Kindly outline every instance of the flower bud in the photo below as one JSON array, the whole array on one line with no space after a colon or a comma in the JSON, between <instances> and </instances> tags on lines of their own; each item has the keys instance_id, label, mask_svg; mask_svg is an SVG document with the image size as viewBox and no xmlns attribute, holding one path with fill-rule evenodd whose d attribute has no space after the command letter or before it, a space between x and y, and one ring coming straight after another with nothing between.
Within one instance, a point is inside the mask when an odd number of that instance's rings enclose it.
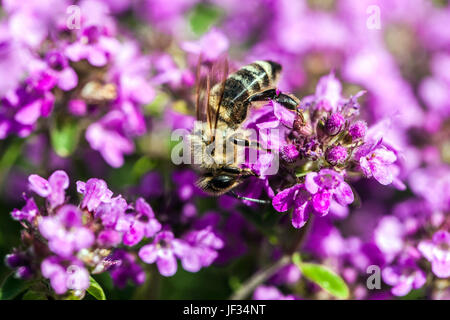
<instances>
[{"instance_id":1,"label":"flower bud","mask_svg":"<svg viewBox=\"0 0 450 320\"><path fill-rule=\"evenodd\" d=\"M367 129L367 125L365 121L364 121L361 120L356 122L349 127L349 133L353 140L360 139L358 138L362 138L365 136Z\"/></svg>"},{"instance_id":2,"label":"flower bud","mask_svg":"<svg viewBox=\"0 0 450 320\"><path fill-rule=\"evenodd\" d=\"M87 106L84 100L78 99L71 99L68 104L69 112L74 115L77 116L81 116L86 115L87 111Z\"/></svg>"},{"instance_id":3,"label":"flower bud","mask_svg":"<svg viewBox=\"0 0 450 320\"><path fill-rule=\"evenodd\" d=\"M282 159L287 162L294 162L297 157L298 159L299 153L299 152L294 144L289 144L289 145L282 146L280 154Z\"/></svg>"},{"instance_id":4,"label":"flower bud","mask_svg":"<svg viewBox=\"0 0 450 320\"><path fill-rule=\"evenodd\" d=\"M341 131L345 121L344 117L341 114L337 113L333 113L327 120L325 124L325 132L329 135L335 135L339 133Z\"/></svg>"},{"instance_id":5,"label":"flower bud","mask_svg":"<svg viewBox=\"0 0 450 320\"><path fill-rule=\"evenodd\" d=\"M28 266L21 266L16 270L15 274L17 278L26 280L32 277L33 273L30 267Z\"/></svg>"},{"instance_id":6,"label":"flower bud","mask_svg":"<svg viewBox=\"0 0 450 320\"><path fill-rule=\"evenodd\" d=\"M342 164L344 163L348 155L347 149L345 147L341 146L336 146L328 149L326 155L326 159L329 163L333 165Z\"/></svg>"},{"instance_id":7,"label":"flower bud","mask_svg":"<svg viewBox=\"0 0 450 320\"><path fill-rule=\"evenodd\" d=\"M14 253L6 255L5 260L6 265L11 268L16 268L24 264L25 262L25 261L22 254L20 253Z\"/></svg>"}]
</instances>

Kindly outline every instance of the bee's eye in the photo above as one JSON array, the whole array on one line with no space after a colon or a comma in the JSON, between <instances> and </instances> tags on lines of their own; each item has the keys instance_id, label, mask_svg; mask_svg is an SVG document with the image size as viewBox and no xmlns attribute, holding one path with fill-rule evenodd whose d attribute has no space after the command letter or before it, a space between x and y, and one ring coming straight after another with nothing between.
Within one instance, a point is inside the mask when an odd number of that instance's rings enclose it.
<instances>
[{"instance_id":1,"label":"bee's eye","mask_svg":"<svg viewBox=\"0 0 450 320\"><path fill-rule=\"evenodd\" d=\"M210 180L210 185L215 189L224 189L229 187L233 185L236 179L236 178L231 176L225 175L219 175Z\"/></svg>"},{"instance_id":2,"label":"bee's eye","mask_svg":"<svg viewBox=\"0 0 450 320\"><path fill-rule=\"evenodd\" d=\"M236 174L236 175L240 174L242 170L239 168L231 166L226 166L222 168L224 172L226 172L232 174Z\"/></svg>"}]
</instances>

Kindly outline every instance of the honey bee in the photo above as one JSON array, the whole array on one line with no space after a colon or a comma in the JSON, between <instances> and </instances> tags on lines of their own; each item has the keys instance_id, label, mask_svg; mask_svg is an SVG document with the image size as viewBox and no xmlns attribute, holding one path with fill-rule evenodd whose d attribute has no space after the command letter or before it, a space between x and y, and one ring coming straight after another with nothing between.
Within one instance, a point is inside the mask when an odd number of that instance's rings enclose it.
<instances>
[{"instance_id":1,"label":"honey bee","mask_svg":"<svg viewBox=\"0 0 450 320\"><path fill-rule=\"evenodd\" d=\"M200 167L205 171L198 180L197 185L206 193L212 195L221 195L229 192L236 197L256 202L266 202L262 200L254 199L237 196L232 190L247 178L258 175L253 170L240 168L235 157L230 160L227 154L225 145L227 141L235 145L262 149L258 142L250 141L241 127L248 115L249 108L259 102L271 100L276 101L288 109L296 110L300 101L293 95L279 92L276 88L282 67L278 63L271 61L256 61L239 69L233 73L228 74L228 63L225 59L211 67L205 81L201 81L201 59L197 68L197 120L202 121L206 115L206 122L207 130L195 128L188 138L191 144L191 153L201 159ZM224 144L222 151L216 152L216 131L222 132L221 140ZM211 85L211 80L218 72L221 78L216 84ZM202 95L202 88L207 90Z\"/></svg>"}]
</instances>

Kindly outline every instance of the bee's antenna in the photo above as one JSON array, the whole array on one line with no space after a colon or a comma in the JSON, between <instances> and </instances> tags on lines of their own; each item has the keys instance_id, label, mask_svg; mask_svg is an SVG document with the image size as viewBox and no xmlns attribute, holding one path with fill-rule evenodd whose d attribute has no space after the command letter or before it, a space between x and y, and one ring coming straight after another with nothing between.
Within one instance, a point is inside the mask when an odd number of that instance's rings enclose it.
<instances>
[{"instance_id":1,"label":"bee's antenna","mask_svg":"<svg viewBox=\"0 0 450 320\"><path fill-rule=\"evenodd\" d=\"M264 204L268 204L272 202L269 200L265 200L250 198L242 196L241 196L237 194L233 191L229 191L229 194L236 198L241 200L245 200L257 203Z\"/></svg>"}]
</instances>

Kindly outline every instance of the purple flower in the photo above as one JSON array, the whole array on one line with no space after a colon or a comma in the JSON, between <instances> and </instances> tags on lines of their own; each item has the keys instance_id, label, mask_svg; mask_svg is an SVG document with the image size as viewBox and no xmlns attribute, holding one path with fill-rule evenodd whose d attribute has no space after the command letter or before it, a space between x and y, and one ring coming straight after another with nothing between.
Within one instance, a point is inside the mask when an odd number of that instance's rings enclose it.
<instances>
[{"instance_id":1,"label":"purple flower","mask_svg":"<svg viewBox=\"0 0 450 320\"><path fill-rule=\"evenodd\" d=\"M154 213L152 209L148 203L142 198L137 198L135 206L135 214L133 221L130 226L129 230L126 231L123 237L123 242L125 245L132 246L136 244L142 240L144 236L149 238L154 236L158 232L161 230L161 225L155 218Z\"/></svg>"},{"instance_id":2,"label":"purple flower","mask_svg":"<svg viewBox=\"0 0 450 320\"><path fill-rule=\"evenodd\" d=\"M107 200L103 201L96 207L94 217L101 219L102 224L106 228L115 228L121 231L128 230L129 224L129 219L124 219L125 213L130 207L126 200L120 195L110 199L108 194ZM126 225L126 227L119 226L121 225Z\"/></svg>"},{"instance_id":3,"label":"purple flower","mask_svg":"<svg viewBox=\"0 0 450 320\"><path fill-rule=\"evenodd\" d=\"M305 180L305 187L308 192L312 194L312 203L315 210L317 212L321 215L326 215L328 212L330 207L332 196L340 205L345 206L352 203L354 200L354 196L351 187L345 182L343 176L333 170L327 169L323 169L318 172L319 173L313 172L307 174Z\"/></svg>"},{"instance_id":4,"label":"purple flower","mask_svg":"<svg viewBox=\"0 0 450 320\"><path fill-rule=\"evenodd\" d=\"M396 296L404 296L408 294L412 289L419 289L425 284L426 280L426 275L417 265L413 258L409 257L407 258L402 258L396 265L392 266L385 267L382 271L382 277L385 282L393 287L391 290L392 294Z\"/></svg>"},{"instance_id":5,"label":"purple flower","mask_svg":"<svg viewBox=\"0 0 450 320\"><path fill-rule=\"evenodd\" d=\"M208 61L213 61L219 58L221 54L227 51L229 46L229 42L225 34L218 30L213 28L202 36L201 39L195 42L185 42L181 44L182 49L189 53L193 53L197 55L201 54L204 59Z\"/></svg>"},{"instance_id":6,"label":"purple flower","mask_svg":"<svg viewBox=\"0 0 450 320\"><path fill-rule=\"evenodd\" d=\"M48 117L52 110L55 98L50 91L56 83L56 79L52 73L45 70L33 70L22 84L15 89L8 91L6 95L1 97L2 109L0 112L0 138L4 138L10 134L15 133L22 137L28 136L32 130L39 117Z\"/></svg>"},{"instance_id":7,"label":"purple flower","mask_svg":"<svg viewBox=\"0 0 450 320\"><path fill-rule=\"evenodd\" d=\"M62 52L55 50L47 52L46 61L48 65L52 70L55 75L58 87L65 91L68 91L74 89L78 83L78 77L75 71L69 65L67 59Z\"/></svg>"},{"instance_id":8,"label":"purple flower","mask_svg":"<svg viewBox=\"0 0 450 320\"><path fill-rule=\"evenodd\" d=\"M330 74L322 77L319 81L316 88L315 97L316 101L318 101L317 107L325 110L326 111L332 111L332 112L336 111L339 103L342 98L341 94L342 86L338 79L336 79L334 73L330 73Z\"/></svg>"},{"instance_id":9,"label":"purple flower","mask_svg":"<svg viewBox=\"0 0 450 320\"><path fill-rule=\"evenodd\" d=\"M79 38L76 42L68 45L65 49L65 55L72 61L78 61L85 59L92 65L98 67L105 66L114 52L118 49L119 45L117 40L108 36L106 30L101 27L92 25L84 29L83 29Z\"/></svg>"},{"instance_id":10,"label":"purple flower","mask_svg":"<svg viewBox=\"0 0 450 320\"><path fill-rule=\"evenodd\" d=\"M365 121L360 120L358 121L357 121L351 125L350 126L348 131L353 140L364 138L365 135L367 131L367 125Z\"/></svg>"},{"instance_id":11,"label":"purple flower","mask_svg":"<svg viewBox=\"0 0 450 320\"><path fill-rule=\"evenodd\" d=\"M77 181L77 191L84 195L83 199L81 203L81 208L87 208L89 212L93 212L101 203L106 203L110 202L113 192L109 190L105 181L100 179L92 178L85 183L81 181Z\"/></svg>"},{"instance_id":12,"label":"purple flower","mask_svg":"<svg viewBox=\"0 0 450 320\"><path fill-rule=\"evenodd\" d=\"M182 20L184 12L191 8L197 0L176 0L168 2L163 0L146 0L144 1L139 1L135 7L136 13L154 26L167 32L174 33L177 29L173 30L176 26L181 27L180 23L184 28L185 24Z\"/></svg>"},{"instance_id":13,"label":"purple flower","mask_svg":"<svg viewBox=\"0 0 450 320\"><path fill-rule=\"evenodd\" d=\"M431 165L427 167L414 170L409 177L409 184L413 192L418 196L424 198L429 205L436 211L440 211L445 212L450 210L450 171L446 165Z\"/></svg>"},{"instance_id":14,"label":"purple flower","mask_svg":"<svg viewBox=\"0 0 450 320\"><path fill-rule=\"evenodd\" d=\"M296 300L296 297L293 295L285 295L280 292L276 287L271 286L259 285L255 290L253 295L253 299L256 300Z\"/></svg>"},{"instance_id":15,"label":"purple flower","mask_svg":"<svg viewBox=\"0 0 450 320\"><path fill-rule=\"evenodd\" d=\"M183 70L178 67L173 59L170 55L166 54L162 54L153 57L153 64L156 70L156 75L152 78L151 83L155 85L169 84L172 88L177 88L183 85L192 86L195 82L192 75L191 71L187 70Z\"/></svg>"},{"instance_id":16,"label":"purple flower","mask_svg":"<svg viewBox=\"0 0 450 320\"><path fill-rule=\"evenodd\" d=\"M118 249L106 259L111 262L111 266L108 270L113 280L115 286L120 288L124 288L129 280L131 280L137 285L141 285L145 282L146 276L145 272L142 268L136 261L136 256L122 249Z\"/></svg>"},{"instance_id":17,"label":"purple flower","mask_svg":"<svg viewBox=\"0 0 450 320\"><path fill-rule=\"evenodd\" d=\"M291 187L283 190L276 195L272 200L272 204L275 210L279 212L284 212L294 207L292 215L292 225L296 228L301 228L306 222L309 216L309 213L314 211L313 210L310 199L310 195L303 184L298 184Z\"/></svg>"},{"instance_id":18,"label":"purple flower","mask_svg":"<svg viewBox=\"0 0 450 320\"><path fill-rule=\"evenodd\" d=\"M282 146L280 151L280 155L283 160L287 162L293 162L298 158L300 154L295 145L291 144L287 144L289 145Z\"/></svg>"},{"instance_id":19,"label":"purple flower","mask_svg":"<svg viewBox=\"0 0 450 320\"><path fill-rule=\"evenodd\" d=\"M374 241L377 246L383 253L388 263L394 260L395 257L404 249L404 245L405 227L397 217L393 216L388 216L381 218L375 229L374 234Z\"/></svg>"},{"instance_id":20,"label":"purple flower","mask_svg":"<svg viewBox=\"0 0 450 320\"><path fill-rule=\"evenodd\" d=\"M55 256L50 256L43 261L41 265L41 272L44 277L50 279L50 283L56 294L64 294L68 290L74 290L83 292L89 288L90 284L89 273L78 260L73 260L69 266L65 267L64 261Z\"/></svg>"},{"instance_id":21,"label":"purple flower","mask_svg":"<svg viewBox=\"0 0 450 320\"><path fill-rule=\"evenodd\" d=\"M334 135L338 134L341 130L345 122L345 120L343 116L339 113L334 113L326 120L325 125L325 129L326 133L333 136Z\"/></svg>"},{"instance_id":22,"label":"purple flower","mask_svg":"<svg viewBox=\"0 0 450 320\"><path fill-rule=\"evenodd\" d=\"M133 237L134 233L130 230L135 220L135 216L132 214L125 214L131 207L120 195L119 196L112 198L107 202L103 202L96 208L94 217L100 219L104 229L100 231L97 237L97 242L100 246L107 247L115 247L123 241L132 241ZM124 239L124 233L131 231L126 240Z\"/></svg>"},{"instance_id":23,"label":"purple flower","mask_svg":"<svg viewBox=\"0 0 450 320\"><path fill-rule=\"evenodd\" d=\"M134 144L125 134L123 127L126 116L124 113L118 110L115 110L110 112L99 121L94 123L89 126L86 132L86 138L92 149L99 151L107 163L113 167L117 168L122 166L124 162L124 155L132 153L134 150Z\"/></svg>"},{"instance_id":24,"label":"purple flower","mask_svg":"<svg viewBox=\"0 0 450 320\"><path fill-rule=\"evenodd\" d=\"M144 246L139 251L139 257L146 263L151 264L155 262L161 275L168 277L174 275L177 270L177 264L176 257L182 258L184 256L186 249L186 244L182 241L175 238L172 232L168 231L162 231L156 235L152 243Z\"/></svg>"},{"instance_id":25,"label":"purple flower","mask_svg":"<svg viewBox=\"0 0 450 320\"><path fill-rule=\"evenodd\" d=\"M418 249L427 260L431 262L433 272L437 277L442 278L446 278L450 277L450 233L444 230L440 230L433 235L432 241L426 240L421 241L418 246Z\"/></svg>"},{"instance_id":26,"label":"purple flower","mask_svg":"<svg viewBox=\"0 0 450 320\"><path fill-rule=\"evenodd\" d=\"M62 257L69 258L73 253L85 248L89 248L95 241L95 237L92 231L82 225L82 213L79 208L73 205L65 205L59 208L55 216L42 217L39 223L39 230L42 236L48 240L49 249L56 254Z\"/></svg>"},{"instance_id":27,"label":"purple flower","mask_svg":"<svg viewBox=\"0 0 450 320\"><path fill-rule=\"evenodd\" d=\"M347 158L348 157L348 153L346 148L342 146L336 146L329 148L326 153L326 159L330 164L335 165L343 164Z\"/></svg>"},{"instance_id":28,"label":"purple flower","mask_svg":"<svg viewBox=\"0 0 450 320\"><path fill-rule=\"evenodd\" d=\"M16 220L25 220L31 223L35 220L35 219L40 213L39 214L39 209L36 204L33 198L29 198L26 200L26 204L21 210L15 209L11 212L11 216Z\"/></svg>"},{"instance_id":29,"label":"purple flower","mask_svg":"<svg viewBox=\"0 0 450 320\"><path fill-rule=\"evenodd\" d=\"M65 199L65 191L69 185L69 178L66 172L61 170L57 170L49 177L48 181L45 179L35 174L30 175L28 179L31 189L36 193L42 197L47 198L52 209L64 203Z\"/></svg>"},{"instance_id":30,"label":"purple flower","mask_svg":"<svg viewBox=\"0 0 450 320\"><path fill-rule=\"evenodd\" d=\"M187 246L186 253L181 259L182 265L185 270L192 272L197 272L203 267L207 267L212 264L218 255L218 251L224 247L224 241L214 233L211 226L210 226L200 230L194 230L187 233L183 238L186 242Z\"/></svg>"},{"instance_id":31,"label":"purple flower","mask_svg":"<svg viewBox=\"0 0 450 320\"><path fill-rule=\"evenodd\" d=\"M87 112L87 105L85 101L80 99L73 99L69 101L68 105L68 109L70 113L76 116L82 116L86 114Z\"/></svg>"},{"instance_id":32,"label":"purple flower","mask_svg":"<svg viewBox=\"0 0 450 320\"><path fill-rule=\"evenodd\" d=\"M118 97L115 103L125 115L123 127L127 134L139 136L146 132L146 121L142 112L139 106L150 103L155 98L155 90L150 84L150 80L149 76L151 71L151 64L150 57L142 54L138 45L135 41L130 40L121 43L121 47L115 57L114 62L109 70L108 77L117 85Z\"/></svg>"},{"instance_id":33,"label":"purple flower","mask_svg":"<svg viewBox=\"0 0 450 320\"><path fill-rule=\"evenodd\" d=\"M11 254L6 255L5 260L5 264L10 268L15 269L15 275L17 278L26 280L31 278L35 273L31 265L32 261L27 253L28 252L22 252L16 251Z\"/></svg>"},{"instance_id":34,"label":"purple flower","mask_svg":"<svg viewBox=\"0 0 450 320\"><path fill-rule=\"evenodd\" d=\"M248 129L252 129L258 132L259 137L259 141L264 148L279 152L282 147L286 144L285 138L290 132L294 124L297 115L276 102L270 101L267 105L254 112L252 112L244 124L244 127Z\"/></svg>"},{"instance_id":35,"label":"purple flower","mask_svg":"<svg viewBox=\"0 0 450 320\"><path fill-rule=\"evenodd\" d=\"M378 182L384 185L388 185L392 183L394 179L393 172L391 166L397 159L395 153L382 146L372 145L374 146L369 146L363 145L357 150L357 154L356 158L359 159L359 163L364 174L369 178L373 176Z\"/></svg>"},{"instance_id":36,"label":"purple flower","mask_svg":"<svg viewBox=\"0 0 450 320\"><path fill-rule=\"evenodd\" d=\"M137 199L134 207L130 205L120 196L113 197L105 181L93 178L85 182L77 181L77 191L84 195L79 206L67 203L64 194L69 184L69 179L65 171L55 171L48 180L36 175L30 175L29 182L32 190L48 199L48 204L41 211L32 198L26 199L27 203L21 210L15 210L11 213L14 219L29 221L32 225L23 233L24 245L28 247L23 251L15 251L6 258L6 264L14 270L19 277L28 279L36 275L36 263L42 261L41 268L42 276L49 279L52 287L57 294L63 294L69 289L81 297L89 286L89 273L95 274L104 271L113 265L112 273L114 281L119 285L123 285L129 277L137 284L142 284L145 279L145 273L134 260L134 256L123 250L126 254L117 254L122 257L116 260L114 256L105 258L106 249L113 248L122 243L129 246L135 245L145 237L153 237L161 228L150 205L142 198ZM170 264L171 261L168 248L161 248L161 244L168 244L180 258L183 251L189 248L183 240L173 239L173 234L169 232L160 232L155 238L159 252L157 264L163 274L169 274L177 265ZM208 243L209 237L199 237L195 243L199 246L191 250L198 250L209 245L216 250L215 243ZM212 263L212 259L208 260L209 255L205 252L202 256L202 264ZM121 266L115 264L120 259Z\"/></svg>"}]
</instances>

